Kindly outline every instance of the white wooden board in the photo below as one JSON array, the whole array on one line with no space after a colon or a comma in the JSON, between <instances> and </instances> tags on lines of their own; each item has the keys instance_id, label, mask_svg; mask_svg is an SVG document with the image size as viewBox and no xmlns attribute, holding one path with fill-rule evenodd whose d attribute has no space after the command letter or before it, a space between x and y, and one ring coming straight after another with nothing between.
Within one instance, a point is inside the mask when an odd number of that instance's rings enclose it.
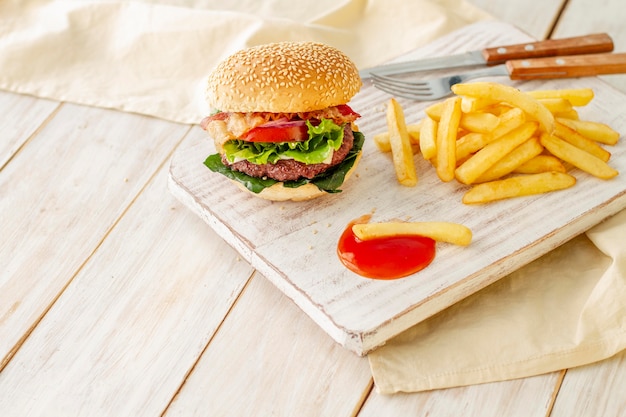
<instances>
[{"instance_id":1,"label":"white wooden board","mask_svg":"<svg viewBox=\"0 0 626 417\"><path fill-rule=\"evenodd\" d=\"M465 206L460 201L466 187L455 182L443 183L438 180L433 169L418 156L419 183L414 189L397 185L389 156L378 151L371 140L372 135L385 130L385 105L390 96L373 88L367 81L363 89L350 104L362 116L358 124L366 139L364 154L355 176L344 185L342 193L300 203L269 202L244 194L222 176L212 173L201 163L214 150L211 142L200 128L195 128L172 156L170 171L170 191L202 218L339 343L358 354L365 354L395 335L501 278L626 207L626 144L624 140L609 149L612 153L611 165L623 173L610 181L599 180L577 170L571 172L579 179L575 187L556 193L517 199L479 206ZM436 259L428 268L407 278L393 281L380 281L363 278L345 269L336 256L336 242L350 220L374 212L373 222L398 218L419 221L440 220L465 224L474 231L474 240L468 248L438 243ZM514 85L523 90L542 88L591 87L597 94L591 104L580 110L581 118L605 122L621 132L626 131L626 96L596 78L518 83L499 77L497 81ZM440 55L529 40L527 35L507 24L496 22L484 22L462 29L401 59ZM405 109L407 122L415 122L423 116L422 110L431 103L399 100Z\"/></svg>"}]
</instances>

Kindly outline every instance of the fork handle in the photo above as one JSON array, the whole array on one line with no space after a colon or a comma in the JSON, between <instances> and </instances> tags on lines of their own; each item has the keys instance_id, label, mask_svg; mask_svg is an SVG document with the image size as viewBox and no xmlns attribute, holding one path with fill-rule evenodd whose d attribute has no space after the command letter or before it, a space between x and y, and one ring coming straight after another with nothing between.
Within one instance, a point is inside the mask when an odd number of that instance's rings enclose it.
<instances>
[{"instance_id":1,"label":"fork handle","mask_svg":"<svg viewBox=\"0 0 626 417\"><path fill-rule=\"evenodd\" d=\"M605 54L594 54L543 58L507 61L506 66L512 80L542 79L553 78L563 78L609 74L626 73L626 53L618 53L612 54L609 53Z\"/></svg>"},{"instance_id":2,"label":"fork handle","mask_svg":"<svg viewBox=\"0 0 626 417\"><path fill-rule=\"evenodd\" d=\"M613 51L614 45L610 36L605 33L600 33L583 36L559 39L552 39L541 41L482 49L482 54L488 65L499 64L510 60L526 58L538 58L552 56L587 54L609 52Z\"/></svg>"}]
</instances>

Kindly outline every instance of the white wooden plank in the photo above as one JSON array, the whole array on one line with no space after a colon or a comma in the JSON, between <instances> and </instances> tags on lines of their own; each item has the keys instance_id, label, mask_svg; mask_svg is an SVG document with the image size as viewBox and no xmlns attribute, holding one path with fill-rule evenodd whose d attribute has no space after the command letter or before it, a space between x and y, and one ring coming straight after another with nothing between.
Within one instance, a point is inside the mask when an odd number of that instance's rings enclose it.
<instances>
[{"instance_id":1,"label":"white wooden plank","mask_svg":"<svg viewBox=\"0 0 626 417\"><path fill-rule=\"evenodd\" d=\"M0 379L0 416L34 415L149 416L160 415L180 386L253 271L244 261L200 220L182 207L166 190L167 171L163 168L119 222L36 328L2 372ZM104 120L115 121L118 117L112 116Z\"/></svg>"},{"instance_id":2,"label":"white wooden plank","mask_svg":"<svg viewBox=\"0 0 626 417\"><path fill-rule=\"evenodd\" d=\"M626 397L623 392L626 385L626 351L613 357L598 363L570 369L567 372L550 416L555 417L580 417L589 416L620 417L626 415Z\"/></svg>"},{"instance_id":3,"label":"white wooden plank","mask_svg":"<svg viewBox=\"0 0 626 417\"><path fill-rule=\"evenodd\" d=\"M300 416L351 416L360 405L363 397L368 393L372 383L367 361L338 346L280 292L261 276L255 275L225 321L168 409L164 416Z\"/></svg>"},{"instance_id":4,"label":"white wooden plank","mask_svg":"<svg viewBox=\"0 0 626 417\"><path fill-rule=\"evenodd\" d=\"M606 32L613 38L616 52L622 52L626 51L626 25L624 25L625 8L625 4L623 0L569 0L563 13L556 26L553 37L562 37L573 36L588 33ZM622 91L626 92L626 75L615 75L601 76L602 79Z\"/></svg>"},{"instance_id":5,"label":"white wooden plank","mask_svg":"<svg viewBox=\"0 0 626 417\"><path fill-rule=\"evenodd\" d=\"M363 116L359 123L360 128L370 140L366 142L363 156L355 177L346 184L341 194L301 203L274 203L260 200L238 191L229 181L207 170L200 161L211 152L211 144L203 137L192 135L174 155L171 167L173 189L177 196L210 224L254 266L291 298L339 343L358 353L367 352L402 331L542 255L626 206L626 175L605 182L576 171L578 185L562 192L500 202L482 206L468 206L460 203L465 187L455 182L442 183L427 162L417 157L420 184L414 188L403 187L396 182L388 156L379 152L371 141L371 135L385 130L384 104L390 96L377 90L367 83L351 104ZM375 211L374 221L397 218L419 220L444 220L465 224L474 231L474 242L467 248L441 245L435 262L413 277L389 282L364 279L346 270L337 259L335 245L343 229L351 220ZM496 80L526 89L570 87L592 87L596 93L596 99L580 113L582 117L607 123L619 131L626 131L626 121L616 109L624 108L625 96L595 78L521 83L513 83L502 77ZM530 39L509 25L491 22L472 25L408 56L413 57L472 49L501 42L523 41ZM612 149L612 165L621 172L626 172L626 144L622 141ZM417 121L427 104L403 100L408 123ZM534 221L537 212L543 212L541 222Z\"/></svg>"},{"instance_id":6,"label":"white wooden plank","mask_svg":"<svg viewBox=\"0 0 626 417\"><path fill-rule=\"evenodd\" d=\"M566 0L546 0L540 1L518 0L469 0L469 2L486 11L499 20L515 25L536 39L542 40L546 38L558 12Z\"/></svg>"},{"instance_id":7,"label":"white wooden plank","mask_svg":"<svg viewBox=\"0 0 626 417\"><path fill-rule=\"evenodd\" d=\"M4 366L17 346L68 283L87 258L186 132L189 127L145 117L105 110L64 104L58 113L14 158L0 173L0 229L2 233L0 244L0 368Z\"/></svg>"},{"instance_id":8,"label":"white wooden plank","mask_svg":"<svg viewBox=\"0 0 626 417\"><path fill-rule=\"evenodd\" d=\"M550 409L553 395L561 374L557 372L544 375L516 380L425 392L406 394L383 395L372 392L357 417L374 417L388 415L406 416L411 415L447 417L463 416L468 417L542 417L547 416Z\"/></svg>"},{"instance_id":9,"label":"white wooden plank","mask_svg":"<svg viewBox=\"0 0 626 417\"><path fill-rule=\"evenodd\" d=\"M28 96L5 92L0 92L0 124L0 171L19 149L45 120L52 114L54 110L60 106L60 103Z\"/></svg>"}]
</instances>

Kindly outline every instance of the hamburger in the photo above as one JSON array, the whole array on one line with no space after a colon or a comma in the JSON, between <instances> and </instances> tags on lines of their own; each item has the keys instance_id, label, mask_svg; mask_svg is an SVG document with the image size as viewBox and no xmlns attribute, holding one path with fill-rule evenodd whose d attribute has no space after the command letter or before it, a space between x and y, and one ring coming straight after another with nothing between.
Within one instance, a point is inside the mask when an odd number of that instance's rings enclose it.
<instances>
[{"instance_id":1,"label":"hamburger","mask_svg":"<svg viewBox=\"0 0 626 417\"><path fill-rule=\"evenodd\" d=\"M210 170L224 175L242 188L261 198L277 201L292 200L305 200L340 191L341 186L354 170L360 158L364 138L354 122L361 116L346 104L360 90L362 83L355 65L345 54L330 46L315 42L280 42L257 46L239 51L221 62L208 77L207 100L214 113L202 120L201 125L213 140L217 152L206 159L205 164Z\"/></svg>"}]
</instances>

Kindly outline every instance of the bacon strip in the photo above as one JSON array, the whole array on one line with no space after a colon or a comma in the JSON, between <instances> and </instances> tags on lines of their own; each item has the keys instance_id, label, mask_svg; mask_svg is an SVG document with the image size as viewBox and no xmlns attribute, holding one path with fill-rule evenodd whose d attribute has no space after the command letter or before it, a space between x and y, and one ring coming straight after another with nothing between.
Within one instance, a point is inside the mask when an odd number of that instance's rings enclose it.
<instances>
[{"instance_id":1,"label":"bacon strip","mask_svg":"<svg viewBox=\"0 0 626 417\"><path fill-rule=\"evenodd\" d=\"M275 121L317 120L326 119L330 119L339 126L353 122L361 116L352 110L347 104L309 112L288 113L250 112L246 113L230 112L220 112L205 118L201 121L200 126L210 134L213 138L217 148L221 149L222 145L229 140L240 138L247 132L261 125Z\"/></svg>"}]
</instances>

